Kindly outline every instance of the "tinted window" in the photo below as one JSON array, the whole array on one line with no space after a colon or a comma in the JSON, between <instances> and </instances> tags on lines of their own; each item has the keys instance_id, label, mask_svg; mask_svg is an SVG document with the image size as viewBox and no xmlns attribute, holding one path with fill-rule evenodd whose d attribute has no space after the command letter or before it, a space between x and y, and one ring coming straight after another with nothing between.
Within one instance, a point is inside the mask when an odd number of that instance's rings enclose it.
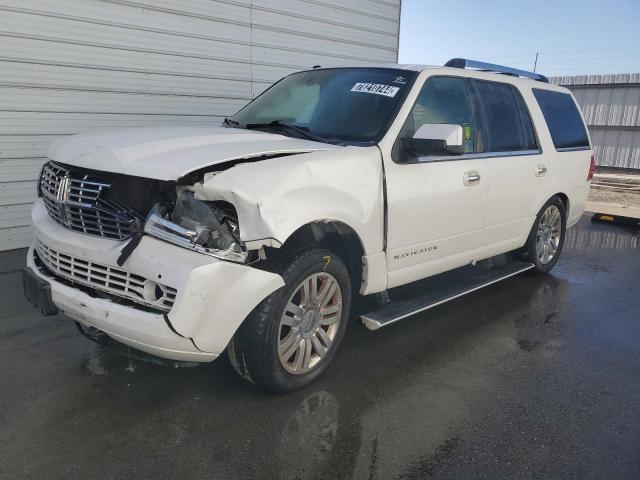
<instances>
[{"instance_id":1,"label":"tinted window","mask_svg":"<svg viewBox=\"0 0 640 480\"><path fill-rule=\"evenodd\" d=\"M423 124L455 124L463 127L464 149L465 153L474 152L474 128L469 101L467 83L463 78L445 77L434 77L427 80L420 93L405 125L402 137L411 137Z\"/></svg>"},{"instance_id":2,"label":"tinted window","mask_svg":"<svg viewBox=\"0 0 640 480\"><path fill-rule=\"evenodd\" d=\"M556 149L571 148L589 147L588 135L585 127L573 98L568 94L538 89L532 89L542 111Z\"/></svg>"},{"instance_id":3,"label":"tinted window","mask_svg":"<svg viewBox=\"0 0 640 480\"><path fill-rule=\"evenodd\" d=\"M527 150L531 149L536 151L538 148L531 118L525 102L520 93L513 87L521 119L524 138L524 143L523 148Z\"/></svg>"},{"instance_id":4,"label":"tinted window","mask_svg":"<svg viewBox=\"0 0 640 480\"><path fill-rule=\"evenodd\" d=\"M474 81L480 106L482 111L486 150L490 152L528 150L537 149L531 121L526 106L519 93L512 85L502 83L476 80Z\"/></svg>"}]
</instances>

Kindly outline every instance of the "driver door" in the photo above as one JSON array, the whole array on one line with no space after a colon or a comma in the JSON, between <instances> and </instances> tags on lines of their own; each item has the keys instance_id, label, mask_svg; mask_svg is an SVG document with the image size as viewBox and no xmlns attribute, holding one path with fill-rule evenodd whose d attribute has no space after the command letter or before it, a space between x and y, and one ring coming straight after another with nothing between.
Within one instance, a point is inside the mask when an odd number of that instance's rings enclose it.
<instances>
[{"instance_id":1,"label":"driver door","mask_svg":"<svg viewBox=\"0 0 640 480\"><path fill-rule=\"evenodd\" d=\"M482 143L475 106L467 80L461 77L435 76L426 80L391 152L391 161L385 162L388 209L387 250L388 288L397 286L465 265L475 259L484 246L483 230L489 183L487 159L481 155ZM425 124L459 124L463 130L463 153L458 155L438 153L412 156L404 150L401 139L413 137L416 131Z\"/></svg>"}]
</instances>

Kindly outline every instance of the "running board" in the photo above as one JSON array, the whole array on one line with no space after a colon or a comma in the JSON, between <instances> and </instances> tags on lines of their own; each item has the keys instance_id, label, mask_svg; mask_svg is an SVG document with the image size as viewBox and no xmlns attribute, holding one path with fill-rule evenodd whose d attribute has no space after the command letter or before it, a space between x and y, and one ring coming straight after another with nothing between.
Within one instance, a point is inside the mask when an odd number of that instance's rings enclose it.
<instances>
[{"instance_id":1,"label":"running board","mask_svg":"<svg viewBox=\"0 0 640 480\"><path fill-rule=\"evenodd\" d=\"M534 268L533 264L527 262L513 261L504 265L496 266L488 266L466 267L432 277L426 281L433 285L427 288L427 292L409 299L397 301L391 301L379 309L361 316L364 325L371 330L376 330L455 299ZM452 282L452 275L455 281Z\"/></svg>"}]
</instances>

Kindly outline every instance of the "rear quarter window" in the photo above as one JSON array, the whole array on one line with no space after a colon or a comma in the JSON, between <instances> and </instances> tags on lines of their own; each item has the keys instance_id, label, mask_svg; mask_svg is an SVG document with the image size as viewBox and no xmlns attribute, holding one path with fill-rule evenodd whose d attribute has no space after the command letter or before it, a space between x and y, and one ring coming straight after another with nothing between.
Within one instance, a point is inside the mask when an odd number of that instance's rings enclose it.
<instances>
[{"instance_id":1,"label":"rear quarter window","mask_svg":"<svg viewBox=\"0 0 640 480\"><path fill-rule=\"evenodd\" d=\"M533 89L534 95L542 111L544 117L549 129L556 150L571 149L590 148L587 131L579 112L576 104L571 95L563 93L539 89Z\"/></svg>"}]
</instances>

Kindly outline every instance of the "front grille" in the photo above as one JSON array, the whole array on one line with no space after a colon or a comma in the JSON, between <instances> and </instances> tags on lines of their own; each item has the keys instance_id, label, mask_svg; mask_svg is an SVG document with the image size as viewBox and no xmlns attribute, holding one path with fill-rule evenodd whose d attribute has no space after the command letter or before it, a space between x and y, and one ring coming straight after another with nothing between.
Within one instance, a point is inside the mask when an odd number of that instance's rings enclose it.
<instances>
[{"instance_id":1,"label":"front grille","mask_svg":"<svg viewBox=\"0 0 640 480\"><path fill-rule=\"evenodd\" d=\"M175 289L148 279L142 276L130 273L122 269L77 258L51 249L38 239L35 240L35 250L40 260L49 271L56 276L100 291L111 295L127 299L133 302L164 311L169 311L173 305L177 293Z\"/></svg>"},{"instance_id":2,"label":"front grille","mask_svg":"<svg viewBox=\"0 0 640 480\"><path fill-rule=\"evenodd\" d=\"M118 205L105 199L105 195L111 186L110 183L73 172L60 165L49 161L43 168L39 182L39 189L50 217L60 224L72 230L86 234L112 239L123 240L131 236L130 225L140 216L132 210Z\"/></svg>"}]
</instances>

